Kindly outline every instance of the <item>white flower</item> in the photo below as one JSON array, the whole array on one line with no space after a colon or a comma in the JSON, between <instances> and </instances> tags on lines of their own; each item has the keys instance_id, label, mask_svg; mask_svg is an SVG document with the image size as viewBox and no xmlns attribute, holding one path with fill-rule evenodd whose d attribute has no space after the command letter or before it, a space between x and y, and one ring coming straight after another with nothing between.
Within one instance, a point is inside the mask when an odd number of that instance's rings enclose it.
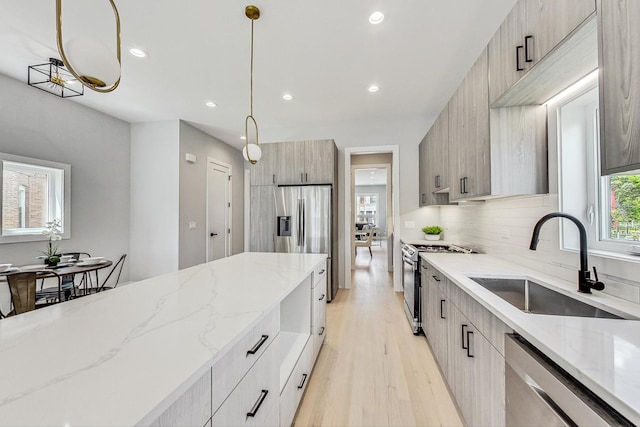
<instances>
[{"instance_id":1,"label":"white flower","mask_svg":"<svg viewBox=\"0 0 640 427\"><path fill-rule=\"evenodd\" d=\"M62 239L60 235L56 234L51 237L52 242L53 241L58 241Z\"/></svg>"}]
</instances>

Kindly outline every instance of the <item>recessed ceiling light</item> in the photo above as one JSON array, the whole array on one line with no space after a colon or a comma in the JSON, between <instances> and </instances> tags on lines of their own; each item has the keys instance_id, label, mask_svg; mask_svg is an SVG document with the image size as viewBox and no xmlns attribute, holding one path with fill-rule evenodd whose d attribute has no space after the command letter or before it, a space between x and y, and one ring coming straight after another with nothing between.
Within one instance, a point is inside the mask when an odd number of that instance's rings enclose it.
<instances>
[{"instance_id":1,"label":"recessed ceiling light","mask_svg":"<svg viewBox=\"0 0 640 427\"><path fill-rule=\"evenodd\" d=\"M288 101L293 99L293 96L290 94L284 94L282 97L283 99Z\"/></svg>"},{"instance_id":2,"label":"recessed ceiling light","mask_svg":"<svg viewBox=\"0 0 640 427\"><path fill-rule=\"evenodd\" d=\"M384 15L383 13L379 11L376 11L372 13L369 18L369 22L372 24L377 24L381 23L384 19Z\"/></svg>"},{"instance_id":3,"label":"recessed ceiling light","mask_svg":"<svg viewBox=\"0 0 640 427\"><path fill-rule=\"evenodd\" d=\"M376 85L371 85L368 89L369 92L377 92L379 89L380 88Z\"/></svg>"},{"instance_id":4,"label":"recessed ceiling light","mask_svg":"<svg viewBox=\"0 0 640 427\"><path fill-rule=\"evenodd\" d=\"M245 137L244 135L239 138L242 140L246 140L246 135Z\"/></svg>"},{"instance_id":5,"label":"recessed ceiling light","mask_svg":"<svg viewBox=\"0 0 640 427\"><path fill-rule=\"evenodd\" d=\"M132 55L139 58L144 58L148 56L147 52L144 51L144 50L137 48L131 48L129 52Z\"/></svg>"},{"instance_id":6,"label":"recessed ceiling light","mask_svg":"<svg viewBox=\"0 0 640 427\"><path fill-rule=\"evenodd\" d=\"M376 173L373 171L370 172L372 176L373 175Z\"/></svg>"},{"instance_id":7,"label":"recessed ceiling light","mask_svg":"<svg viewBox=\"0 0 640 427\"><path fill-rule=\"evenodd\" d=\"M205 105L208 107L212 108L217 107L217 104L211 101L207 101Z\"/></svg>"}]
</instances>

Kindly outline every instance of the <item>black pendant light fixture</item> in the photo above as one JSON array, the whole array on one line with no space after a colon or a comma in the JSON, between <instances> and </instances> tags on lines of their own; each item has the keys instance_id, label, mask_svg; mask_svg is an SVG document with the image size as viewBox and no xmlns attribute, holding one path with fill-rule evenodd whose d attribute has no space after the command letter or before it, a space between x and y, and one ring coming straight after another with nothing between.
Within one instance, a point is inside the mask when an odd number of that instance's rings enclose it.
<instances>
[{"instance_id":1,"label":"black pendant light fixture","mask_svg":"<svg viewBox=\"0 0 640 427\"><path fill-rule=\"evenodd\" d=\"M49 58L49 62L28 67L28 83L29 85L63 98L82 96L84 93L84 86L64 67L64 63L60 60L55 58Z\"/></svg>"}]
</instances>

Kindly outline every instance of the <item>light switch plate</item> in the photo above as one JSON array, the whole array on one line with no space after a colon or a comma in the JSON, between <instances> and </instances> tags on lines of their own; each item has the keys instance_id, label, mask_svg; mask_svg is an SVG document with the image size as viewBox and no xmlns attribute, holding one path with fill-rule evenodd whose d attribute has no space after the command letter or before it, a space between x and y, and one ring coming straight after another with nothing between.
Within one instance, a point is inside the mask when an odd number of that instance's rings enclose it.
<instances>
[{"instance_id":1,"label":"light switch plate","mask_svg":"<svg viewBox=\"0 0 640 427\"><path fill-rule=\"evenodd\" d=\"M191 230L196 229L196 222L194 221L190 221L188 224L188 229Z\"/></svg>"},{"instance_id":2,"label":"light switch plate","mask_svg":"<svg viewBox=\"0 0 640 427\"><path fill-rule=\"evenodd\" d=\"M413 221L405 221L405 228L408 229L415 229L415 222Z\"/></svg>"}]
</instances>

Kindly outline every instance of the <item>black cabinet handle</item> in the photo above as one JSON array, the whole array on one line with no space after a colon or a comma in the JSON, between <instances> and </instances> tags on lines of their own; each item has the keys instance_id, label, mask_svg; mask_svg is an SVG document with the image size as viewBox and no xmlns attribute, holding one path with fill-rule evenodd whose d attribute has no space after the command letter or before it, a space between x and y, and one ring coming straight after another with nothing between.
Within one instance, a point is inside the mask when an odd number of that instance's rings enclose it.
<instances>
[{"instance_id":1,"label":"black cabinet handle","mask_svg":"<svg viewBox=\"0 0 640 427\"><path fill-rule=\"evenodd\" d=\"M465 324L462 324L461 329L462 345L462 349L468 349L468 342L466 346L465 344L465 329L469 326Z\"/></svg>"},{"instance_id":2,"label":"black cabinet handle","mask_svg":"<svg viewBox=\"0 0 640 427\"><path fill-rule=\"evenodd\" d=\"M296 387L299 389L303 388L307 378L307 374L303 374L302 376L302 380L300 384Z\"/></svg>"},{"instance_id":3,"label":"black cabinet handle","mask_svg":"<svg viewBox=\"0 0 640 427\"><path fill-rule=\"evenodd\" d=\"M438 278L439 277L435 275L431 276L433 277L435 281L439 282L442 281Z\"/></svg>"},{"instance_id":4,"label":"black cabinet handle","mask_svg":"<svg viewBox=\"0 0 640 427\"><path fill-rule=\"evenodd\" d=\"M440 301L440 318L442 319L446 319L446 318L443 313L443 310L445 301L446 300L442 299Z\"/></svg>"},{"instance_id":5,"label":"black cabinet handle","mask_svg":"<svg viewBox=\"0 0 640 427\"><path fill-rule=\"evenodd\" d=\"M304 182L304 174L302 173L300 174L301 178L301 182Z\"/></svg>"},{"instance_id":6,"label":"black cabinet handle","mask_svg":"<svg viewBox=\"0 0 640 427\"><path fill-rule=\"evenodd\" d=\"M246 356L255 354L266 341L268 340L269 336L270 335L262 335L260 340L255 344L253 348L247 351Z\"/></svg>"},{"instance_id":7,"label":"black cabinet handle","mask_svg":"<svg viewBox=\"0 0 640 427\"><path fill-rule=\"evenodd\" d=\"M426 195L427 194L423 193L421 195L421 203L426 203Z\"/></svg>"},{"instance_id":8,"label":"black cabinet handle","mask_svg":"<svg viewBox=\"0 0 640 427\"><path fill-rule=\"evenodd\" d=\"M272 177L272 183L275 184L276 182L275 174L273 174Z\"/></svg>"},{"instance_id":9,"label":"black cabinet handle","mask_svg":"<svg viewBox=\"0 0 640 427\"><path fill-rule=\"evenodd\" d=\"M320 298L317 300L321 301L325 298L325 294L322 294Z\"/></svg>"},{"instance_id":10,"label":"black cabinet handle","mask_svg":"<svg viewBox=\"0 0 640 427\"><path fill-rule=\"evenodd\" d=\"M531 49L530 48L530 41L533 40L533 36L529 35L525 37L524 52L525 50L525 62L529 63L534 61L533 60L529 54Z\"/></svg>"},{"instance_id":11,"label":"black cabinet handle","mask_svg":"<svg viewBox=\"0 0 640 427\"><path fill-rule=\"evenodd\" d=\"M473 358L474 356L475 355L471 354L471 338L473 338L473 331L467 331L466 336L467 334L467 357Z\"/></svg>"},{"instance_id":12,"label":"black cabinet handle","mask_svg":"<svg viewBox=\"0 0 640 427\"><path fill-rule=\"evenodd\" d=\"M303 174L305 175L305 182L308 182L308 173Z\"/></svg>"},{"instance_id":13,"label":"black cabinet handle","mask_svg":"<svg viewBox=\"0 0 640 427\"><path fill-rule=\"evenodd\" d=\"M214 232L210 233L210 236L213 237L218 235L218 233L212 233Z\"/></svg>"},{"instance_id":14,"label":"black cabinet handle","mask_svg":"<svg viewBox=\"0 0 640 427\"><path fill-rule=\"evenodd\" d=\"M516 47L516 71L523 71L524 69L520 64L520 53L524 48L525 47L521 45Z\"/></svg>"},{"instance_id":15,"label":"black cabinet handle","mask_svg":"<svg viewBox=\"0 0 640 427\"><path fill-rule=\"evenodd\" d=\"M463 184L464 178L460 178L460 194L464 194L464 189Z\"/></svg>"},{"instance_id":16,"label":"black cabinet handle","mask_svg":"<svg viewBox=\"0 0 640 427\"><path fill-rule=\"evenodd\" d=\"M325 328L326 327L321 327L321 330L319 334L317 335L322 336L324 334Z\"/></svg>"},{"instance_id":17,"label":"black cabinet handle","mask_svg":"<svg viewBox=\"0 0 640 427\"><path fill-rule=\"evenodd\" d=\"M265 399L268 394L268 390L262 390L260 395L250 412L248 412L246 416L249 417L255 417L255 416L260 408Z\"/></svg>"}]
</instances>

